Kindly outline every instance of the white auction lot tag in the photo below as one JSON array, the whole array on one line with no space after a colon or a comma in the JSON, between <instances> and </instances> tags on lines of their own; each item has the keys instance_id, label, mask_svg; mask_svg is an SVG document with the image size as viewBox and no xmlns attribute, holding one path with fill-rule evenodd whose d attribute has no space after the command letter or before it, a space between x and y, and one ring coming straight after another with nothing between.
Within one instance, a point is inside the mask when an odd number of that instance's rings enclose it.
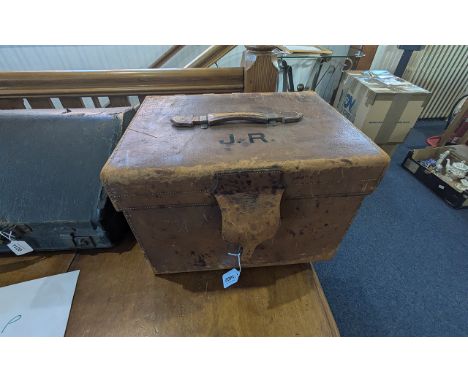
<instances>
[{"instance_id":1,"label":"white auction lot tag","mask_svg":"<svg viewBox=\"0 0 468 382\"><path fill-rule=\"evenodd\" d=\"M29 253L33 251L33 248L28 245L25 241L18 241L14 240L7 244L7 245L10 249L12 251L17 255L23 255Z\"/></svg>"},{"instance_id":2,"label":"white auction lot tag","mask_svg":"<svg viewBox=\"0 0 468 382\"><path fill-rule=\"evenodd\" d=\"M229 271L223 274L222 276L223 284L224 288L227 288L236 283L237 283L238 280L240 275L240 271L239 271L235 268L234 268Z\"/></svg>"}]
</instances>

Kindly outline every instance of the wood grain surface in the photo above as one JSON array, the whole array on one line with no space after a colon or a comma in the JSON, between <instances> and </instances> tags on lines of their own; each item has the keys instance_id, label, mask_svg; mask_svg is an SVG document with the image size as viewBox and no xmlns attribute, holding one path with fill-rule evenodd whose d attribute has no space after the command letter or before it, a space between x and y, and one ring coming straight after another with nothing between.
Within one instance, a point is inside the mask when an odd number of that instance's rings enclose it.
<instances>
[{"instance_id":1,"label":"wood grain surface","mask_svg":"<svg viewBox=\"0 0 468 382\"><path fill-rule=\"evenodd\" d=\"M44 277L67 272L75 256L75 252L65 252L67 253L55 254L26 255L21 257L4 253L0 254L0 287Z\"/></svg>"},{"instance_id":2,"label":"wood grain surface","mask_svg":"<svg viewBox=\"0 0 468 382\"><path fill-rule=\"evenodd\" d=\"M16 257L2 254L0 258L0 287L20 282L79 269L80 273L66 333L67 336L339 336L338 330L314 270L307 264L288 266L248 269L242 271L239 283L227 290L222 289L221 272L198 272L161 276L155 276L142 251L133 238L128 238L115 249L100 252L90 251L78 253L53 254Z\"/></svg>"},{"instance_id":3,"label":"wood grain surface","mask_svg":"<svg viewBox=\"0 0 468 382\"><path fill-rule=\"evenodd\" d=\"M363 45L361 49L365 56L357 60L357 64L355 68L352 69L354 70L368 70L371 68L373 60L377 51L378 47L378 45Z\"/></svg>"},{"instance_id":4,"label":"wood grain surface","mask_svg":"<svg viewBox=\"0 0 468 382\"><path fill-rule=\"evenodd\" d=\"M241 66L245 68L244 81L244 92L274 92L277 90L278 70L275 64L277 59L273 52L275 46L246 46L247 49L243 52L241 63Z\"/></svg>"},{"instance_id":5,"label":"wood grain surface","mask_svg":"<svg viewBox=\"0 0 468 382\"><path fill-rule=\"evenodd\" d=\"M53 109L54 107L52 100L49 98L44 97L40 97L38 98L27 98L28 101L32 109Z\"/></svg>"},{"instance_id":6,"label":"wood grain surface","mask_svg":"<svg viewBox=\"0 0 468 382\"><path fill-rule=\"evenodd\" d=\"M22 98L0 98L0 109L4 110L15 109L25 109L25 107L24 102Z\"/></svg>"},{"instance_id":7,"label":"wood grain surface","mask_svg":"<svg viewBox=\"0 0 468 382\"><path fill-rule=\"evenodd\" d=\"M80 97L61 97L60 99L61 105L62 103L63 108L84 108L86 107L82 98Z\"/></svg>"},{"instance_id":8,"label":"wood grain surface","mask_svg":"<svg viewBox=\"0 0 468 382\"><path fill-rule=\"evenodd\" d=\"M0 98L27 97L39 106L44 107L44 100L35 101L34 97L92 96L127 95L212 93L243 92L244 72L243 68L201 68L179 69L152 69L118 70L76 71L0 72Z\"/></svg>"},{"instance_id":9,"label":"wood grain surface","mask_svg":"<svg viewBox=\"0 0 468 382\"><path fill-rule=\"evenodd\" d=\"M308 265L300 265L251 269L243 270L238 284L225 291L222 286L221 272L198 272L161 276L154 275L139 246L132 241L126 241L118 250L104 252L97 255L90 252L79 254L70 270L80 269L80 275L66 334L70 336L337 336L338 331L313 269Z\"/></svg>"},{"instance_id":10,"label":"wood grain surface","mask_svg":"<svg viewBox=\"0 0 468 382\"><path fill-rule=\"evenodd\" d=\"M110 96L109 99L110 103L109 103L108 107L120 107L131 106L131 104L127 96Z\"/></svg>"}]
</instances>

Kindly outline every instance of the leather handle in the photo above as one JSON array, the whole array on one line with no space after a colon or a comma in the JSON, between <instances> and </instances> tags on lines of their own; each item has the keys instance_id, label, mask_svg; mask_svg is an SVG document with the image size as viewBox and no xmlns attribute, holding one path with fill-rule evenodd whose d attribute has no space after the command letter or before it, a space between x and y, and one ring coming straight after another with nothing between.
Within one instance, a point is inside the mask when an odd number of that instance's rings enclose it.
<instances>
[{"instance_id":1,"label":"leather handle","mask_svg":"<svg viewBox=\"0 0 468 382\"><path fill-rule=\"evenodd\" d=\"M256 112L222 112L218 113L210 113L206 115L198 116L175 116L170 119L174 127L192 127L198 125L212 126L224 124L224 123L233 121L258 123L265 124L272 122L291 123L301 121L303 114L296 112L266 113Z\"/></svg>"},{"instance_id":2,"label":"leather handle","mask_svg":"<svg viewBox=\"0 0 468 382\"><path fill-rule=\"evenodd\" d=\"M207 115L207 121L209 126L218 125L228 122L233 121L261 123L265 124L270 122L268 115L264 113L246 112L227 112L225 113L215 113Z\"/></svg>"}]
</instances>

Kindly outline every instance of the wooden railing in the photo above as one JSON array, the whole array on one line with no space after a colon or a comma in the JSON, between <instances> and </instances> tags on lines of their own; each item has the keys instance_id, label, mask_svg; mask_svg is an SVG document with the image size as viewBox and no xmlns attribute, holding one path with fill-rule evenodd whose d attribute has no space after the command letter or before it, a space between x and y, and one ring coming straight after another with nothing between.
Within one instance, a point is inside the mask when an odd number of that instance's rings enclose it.
<instances>
[{"instance_id":1,"label":"wooden railing","mask_svg":"<svg viewBox=\"0 0 468 382\"><path fill-rule=\"evenodd\" d=\"M89 97L108 96L112 100L120 99L122 104L128 103L122 99L132 95L143 96L147 95L209 93L243 92L244 72L242 68L204 68L202 69L159 69L96 71L53 71L31 72L8 72L0 73L0 102L13 102L19 98L26 98L32 107L43 108L48 106L46 99L59 98L64 107L80 107L78 98Z\"/></svg>"},{"instance_id":2,"label":"wooden railing","mask_svg":"<svg viewBox=\"0 0 468 382\"><path fill-rule=\"evenodd\" d=\"M147 95L219 93L275 91L278 74L274 64L273 46L248 46L244 54L241 67L227 68L196 68L170 69L71 71L7 72L0 72L0 109L8 109L25 108L25 99L32 108L54 108L52 98L58 98L64 108L77 108L84 107L83 97L91 97L94 107L131 105L128 96L138 96L140 101ZM216 49L211 47L196 59L198 65L205 66L218 59L235 46L222 46ZM161 65L176 53L177 48L171 48L172 52L165 52L166 57L153 65ZM99 97L109 97L109 105L101 105Z\"/></svg>"}]
</instances>

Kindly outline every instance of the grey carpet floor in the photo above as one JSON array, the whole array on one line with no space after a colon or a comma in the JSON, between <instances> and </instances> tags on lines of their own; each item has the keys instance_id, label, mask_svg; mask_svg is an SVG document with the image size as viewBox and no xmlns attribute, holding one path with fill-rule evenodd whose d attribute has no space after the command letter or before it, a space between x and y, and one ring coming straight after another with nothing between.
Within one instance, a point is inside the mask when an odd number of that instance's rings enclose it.
<instances>
[{"instance_id":1,"label":"grey carpet floor","mask_svg":"<svg viewBox=\"0 0 468 382\"><path fill-rule=\"evenodd\" d=\"M366 198L340 246L336 256L333 260L316 264L316 269L342 336L468 336L468 209L456 211L400 166L410 148L426 147L425 137L440 134L443 127L440 122L419 122L393 156L391 164L377 190Z\"/></svg>"}]
</instances>

